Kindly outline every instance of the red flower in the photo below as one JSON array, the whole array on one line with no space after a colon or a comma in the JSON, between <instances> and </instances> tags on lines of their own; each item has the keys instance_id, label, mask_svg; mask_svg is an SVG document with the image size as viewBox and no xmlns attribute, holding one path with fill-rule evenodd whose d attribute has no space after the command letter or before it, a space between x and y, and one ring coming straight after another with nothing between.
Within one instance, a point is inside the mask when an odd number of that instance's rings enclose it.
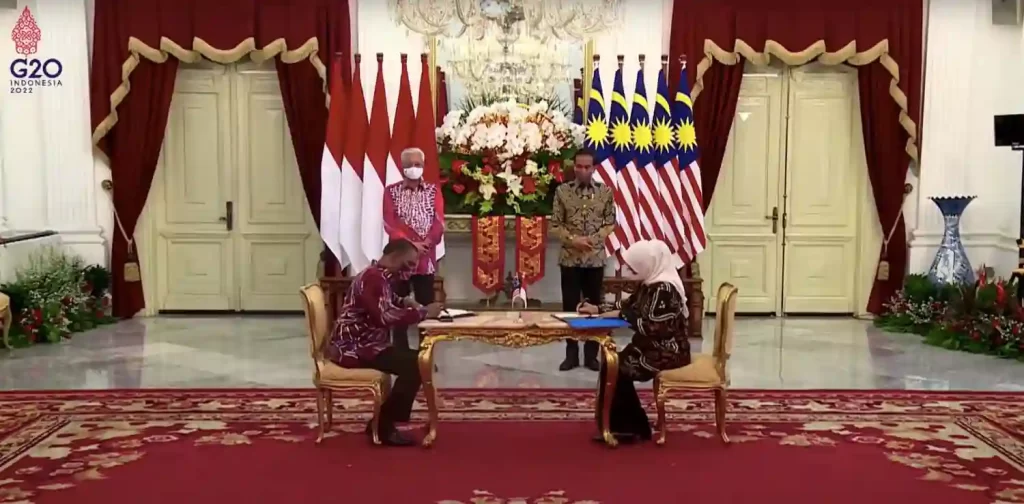
<instances>
[{"instance_id":1,"label":"red flower","mask_svg":"<svg viewBox=\"0 0 1024 504\"><path fill-rule=\"evenodd\" d=\"M505 194L507 191L507 186L504 184L495 184L495 186L497 194Z\"/></svg>"},{"instance_id":2,"label":"red flower","mask_svg":"<svg viewBox=\"0 0 1024 504\"><path fill-rule=\"evenodd\" d=\"M981 334L979 331L975 330L974 332L973 330L970 336L972 340L976 341L980 341L981 339Z\"/></svg>"},{"instance_id":3,"label":"red flower","mask_svg":"<svg viewBox=\"0 0 1024 504\"><path fill-rule=\"evenodd\" d=\"M549 172L556 181L560 182L560 183L564 181L564 175L562 171L562 165L561 161L557 160L552 160L548 162L547 168Z\"/></svg>"},{"instance_id":4,"label":"red flower","mask_svg":"<svg viewBox=\"0 0 1024 504\"><path fill-rule=\"evenodd\" d=\"M452 186L453 191L457 194L462 194L464 193L466 188L463 184L457 183Z\"/></svg>"},{"instance_id":5,"label":"red flower","mask_svg":"<svg viewBox=\"0 0 1024 504\"><path fill-rule=\"evenodd\" d=\"M103 311L99 310L97 310L94 315L95 315L96 318L103 318L105 314L104 313Z\"/></svg>"},{"instance_id":6,"label":"red flower","mask_svg":"<svg viewBox=\"0 0 1024 504\"><path fill-rule=\"evenodd\" d=\"M1006 291L1004 287L1003 282L996 283L996 289L997 295L996 299L997 303L1002 304L1006 299Z\"/></svg>"},{"instance_id":7,"label":"red flower","mask_svg":"<svg viewBox=\"0 0 1024 504\"><path fill-rule=\"evenodd\" d=\"M522 192L527 195L532 194L536 192L536 184L534 178L531 176L524 176L522 179Z\"/></svg>"},{"instance_id":8,"label":"red flower","mask_svg":"<svg viewBox=\"0 0 1024 504\"><path fill-rule=\"evenodd\" d=\"M517 171L522 170L525 166L527 160L525 156L520 156L515 158L511 162L511 167L513 171Z\"/></svg>"},{"instance_id":9,"label":"red flower","mask_svg":"<svg viewBox=\"0 0 1024 504\"><path fill-rule=\"evenodd\" d=\"M980 285L985 285L987 280L986 273L986 269L984 266L979 270L978 283Z\"/></svg>"},{"instance_id":10,"label":"red flower","mask_svg":"<svg viewBox=\"0 0 1024 504\"><path fill-rule=\"evenodd\" d=\"M103 307L109 306L109 300L107 297L103 297L102 299L101 297L101 306L105 306Z\"/></svg>"},{"instance_id":11,"label":"red flower","mask_svg":"<svg viewBox=\"0 0 1024 504\"><path fill-rule=\"evenodd\" d=\"M42 320L42 314L41 309L37 308L32 310L32 316L37 322Z\"/></svg>"},{"instance_id":12,"label":"red flower","mask_svg":"<svg viewBox=\"0 0 1024 504\"><path fill-rule=\"evenodd\" d=\"M485 164L481 170L481 173L485 175L491 175L494 171L490 164Z\"/></svg>"},{"instance_id":13,"label":"red flower","mask_svg":"<svg viewBox=\"0 0 1024 504\"><path fill-rule=\"evenodd\" d=\"M456 160L452 162L451 173L454 175L461 175L463 169L468 163L463 160Z\"/></svg>"}]
</instances>

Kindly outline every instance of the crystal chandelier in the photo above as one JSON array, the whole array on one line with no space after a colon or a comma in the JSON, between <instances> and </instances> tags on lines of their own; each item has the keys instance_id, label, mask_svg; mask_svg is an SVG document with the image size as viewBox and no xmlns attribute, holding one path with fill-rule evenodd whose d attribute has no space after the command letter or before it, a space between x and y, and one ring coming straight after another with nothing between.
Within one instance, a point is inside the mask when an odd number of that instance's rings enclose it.
<instances>
[{"instance_id":1,"label":"crystal chandelier","mask_svg":"<svg viewBox=\"0 0 1024 504\"><path fill-rule=\"evenodd\" d=\"M428 36L448 38L460 37L468 33L476 39L480 39L489 26L513 18L523 21L532 36L542 40L552 35L560 39L580 41L591 37L617 23L620 18L621 0L389 0L389 5L396 21L413 31Z\"/></svg>"},{"instance_id":2,"label":"crystal chandelier","mask_svg":"<svg viewBox=\"0 0 1024 504\"><path fill-rule=\"evenodd\" d=\"M567 43L553 40L546 41L527 36L507 34L498 34L478 40L449 40L442 42L448 68L456 75L471 97L489 99L514 99L526 103L547 99L555 93L556 86L569 80L570 66L568 56L572 50Z\"/></svg>"}]
</instances>

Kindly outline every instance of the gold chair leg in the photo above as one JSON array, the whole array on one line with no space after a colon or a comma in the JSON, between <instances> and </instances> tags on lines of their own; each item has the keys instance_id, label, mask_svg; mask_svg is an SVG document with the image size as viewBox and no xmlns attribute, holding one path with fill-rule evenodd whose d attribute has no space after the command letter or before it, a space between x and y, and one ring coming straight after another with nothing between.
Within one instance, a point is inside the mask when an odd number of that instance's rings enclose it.
<instances>
[{"instance_id":1,"label":"gold chair leg","mask_svg":"<svg viewBox=\"0 0 1024 504\"><path fill-rule=\"evenodd\" d=\"M13 320L13 314L9 306L0 314L3 323L2 327L3 341L3 347L7 350L12 348L9 341L9 335Z\"/></svg>"},{"instance_id":2,"label":"gold chair leg","mask_svg":"<svg viewBox=\"0 0 1024 504\"><path fill-rule=\"evenodd\" d=\"M329 430L333 427L333 414L334 410L333 399L333 394L332 390L328 389L325 392L326 420L326 429Z\"/></svg>"},{"instance_id":3,"label":"gold chair leg","mask_svg":"<svg viewBox=\"0 0 1024 504\"><path fill-rule=\"evenodd\" d=\"M319 428L319 433L315 443L318 444L322 443L325 436L324 409L324 396L323 391L319 388L317 388L316 393L317 413L317 417Z\"/></svg>"},{"instance_id":4,"label":"gold chair leg","mask_svg":"<svg viewBox=\"0 0 1024 504\"><path fill-rule=\"evenodd\" d=\"M381 443L379 432L379 421L382 404L384 400L384 390L378 385L373 387L373 416L371 420L371 429L372 441L374 445L380 445Z\"/></svg>"},{"instance_id":5,"label":"gold chair leg","mask_svg":"<svg viewBox=\"0 0 1024 504\"><path fill-rule=\"evenodd\" d=\"M726 423L726 415L728 404L725 388L715 389L715 416L717 433L722 442L728 444L730 441L726 433L725 425Z\"/></svg>"},{"instance_id":6,"label":"gold chair leg","mask_svg":"<svg viewBox=\"0 0 1024 504\"><path fill-rule=\"evenodd\" d=\"M663 387L659 379L656 377L653 384L653 391L655 399L657 415L657 424L656 428L658 432L656 443L658 446L666 444L667 428L665 404L667 392Z\"/></svg>"}]
</instances>

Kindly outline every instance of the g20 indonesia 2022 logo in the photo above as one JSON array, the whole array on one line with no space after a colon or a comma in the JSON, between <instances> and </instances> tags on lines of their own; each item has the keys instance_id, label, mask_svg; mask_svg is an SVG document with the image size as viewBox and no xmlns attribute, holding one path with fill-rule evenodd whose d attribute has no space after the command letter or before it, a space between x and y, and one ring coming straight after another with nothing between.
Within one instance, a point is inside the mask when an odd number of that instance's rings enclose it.
<instances>
[{"instance_id":1,"label":"g20 indonesia 2022 logo","mask_svg":"<svg viewBox=\"0 0 1024 504\"><path fill-rule=\"evenodd\" d=\"M62 83L60 79L63 71L63 64L57 58L48 58L44 59L33 57L39 49L39 43L42 39L42 33L29 8L25 7L11 33L17 54L22 55L11 62L9 69L11 75L10 84L10 94L23 94L34 93L36 89L50 87L61 87Z\"/></svg>"}]
</instances>

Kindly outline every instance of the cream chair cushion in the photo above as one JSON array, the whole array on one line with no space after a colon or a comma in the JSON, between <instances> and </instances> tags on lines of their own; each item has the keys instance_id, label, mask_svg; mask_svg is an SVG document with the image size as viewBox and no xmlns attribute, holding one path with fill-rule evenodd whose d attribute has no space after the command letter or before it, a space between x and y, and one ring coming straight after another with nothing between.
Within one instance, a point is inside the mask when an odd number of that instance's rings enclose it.
<instances>
[{"instance_id":1,"label":"cream chair cushion","mask_svg":"<svg viewBox=\"0 0 1024 504\"><path fill-rule=\"evenodd\" d=\"M382 382L387 379L387 375L380 371L374 369L360 368L345 368L326 360L317 361L317 366L320 373L320 382L325 385L362 384L377 382Z\"/></svg>"},{"instance_id":2,"label":"cream chair cushion","mask_svg":"<svg viewBox=\"0 0 1024 504\"><path fill-rule=\"evenodd\" d=\"M713 387L722 385L722 382L715 368L715 360L712 355L702 354L694 354L691 358L691 363L683 367L661 371L658 375L664 384L681 385L687 385L699 387Z\"/></svg>"}]
</instances>

